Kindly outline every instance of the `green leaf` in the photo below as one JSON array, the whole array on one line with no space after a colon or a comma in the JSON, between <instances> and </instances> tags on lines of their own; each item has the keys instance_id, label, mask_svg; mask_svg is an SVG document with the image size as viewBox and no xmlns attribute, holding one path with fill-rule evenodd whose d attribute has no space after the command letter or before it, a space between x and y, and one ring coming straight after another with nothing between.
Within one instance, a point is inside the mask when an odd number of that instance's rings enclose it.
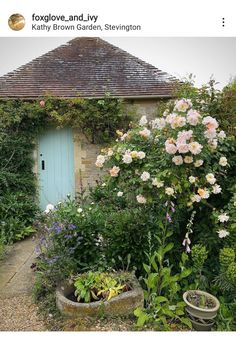
<instances>
[{"instance_id":1,"label":"green leaf","mask_svg":"<svg viewBox=\"0 0 236 338\"><path fill-rule=\"evenodd\" d=\"M158 272L159 270L157 265L155 259L156 256L154 255L152 256L150 261L155 271Z\"/></svg>"},{"instance_id":2,"label":"green leaf","mask_svg":"<svg viewBox=\"0 0 236 338\"><path fill-rule=\"evenodd\" d=\"M181 316L185 314L183 310L178 309L174 312L176 312L176 315Z\"/></svg>"},{"instance_id":3,"label":"green leaf","mask_svg":"<svg viewBox=\"0 0 236 338\"><path fill-rule=\"evenodd\" d=\"M134 315L137 317L141 316L143 314L143 310L140 308L138 308L134 310Z\"/></svg>"},{"instance_id":4,"label":"green leaf","mask_svg":"<svg viewBox=\"0 0 236 338\"><path fill-rule=\"evenodd\" d=\"M157 303L167 302L168 300L166 297L162 296L157 296L155 299Z\"/></svg>"},{"instance_id":5,"label":"green leaf","mask_svg":"<svg viewBox=\"0 0 236 338\"><path fill-rule=\"evenodd\" d=\"M180 274L180 279L186 278L187 277L192 273L192 269L187 269L183 270Z\"/></svg>"},{"instance_id":6,"label":"green leaf","mask_svg":"<svg viewBox=\"0 0 236 338\"><path fill-rule=\"evenodd\" d=\"M185 324L187 326L191 329L192 329L192 324L190 320L191 319L181 317L179 318L181 322L181 323Z\"/></svg>"},{"instance_id":7,"label":"green leaf","mask_svg":"<svg viewBox=\"0 0 236 338\"><path fill-rule=\"evenodd\" d=\"M150 266L144 263L143 262L143 266L146 272L149 273L150 271Z\"/></svg>"},{"instance_id":8,"label":"green leaf","mask_svg":"<svg viewBox=\"0 0 236 338\"><path fill-rule=\"evenodd\" d=\"M171 230L166 233L166 238L168 238L172 236L173 234L173 230L172 232Z\"/></svg>"},{"instance_id":9,"label":"green leaf","mask_svg":"<svg viewBox=\"0 0 236 338\"><path fill-rule=\"evenodd\" d=\"M163 252L164 254L168 252L169 251L171 251L174 246L174 243L170 242L172 243L169 243L165 248L164 246Z\"/></svg>"},{"instance_id":10,"label":"green leaf","mask_svg":"<svg viewBox=\"0 0 236 338\"><path fill-rule=\"evenodd\" d=\"M183 264L184 266L185 264L188 260L190 258L188 256L184 251L181 256L181 260Z\"/></svg>"},{"instance_id":11,"label":"green leaf","mask_svg":"<svg viewBox=\"0 0 236 338\"><path fill-rule=\"evenodd\" d=\"M145 313L141 308L137 308L134 312L134 314L137 318L138 316L137 325L137 326L142 327L149 318L148 314Z\"/></svg>"}]
</instances>

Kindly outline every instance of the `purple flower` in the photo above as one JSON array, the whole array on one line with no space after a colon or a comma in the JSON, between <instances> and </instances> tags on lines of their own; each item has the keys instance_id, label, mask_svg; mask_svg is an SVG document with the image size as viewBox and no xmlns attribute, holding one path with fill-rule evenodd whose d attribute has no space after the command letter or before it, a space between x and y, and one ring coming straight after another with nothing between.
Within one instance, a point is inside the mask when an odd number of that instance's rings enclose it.
<instances>
[{"instance_id":1,"label":"purple flower","mask_svg":"<svg viewBox=\"0 0 236 338\"><path fill-rule=\"evenodd\" d=\"M69 224L68 227L69 230L73 230L76 229L76 225L72 224Z\"/></svg>"},{"instance_id":2,"label":"purple flower","mask_svg":"<svg viewBox=\"0 0 236 338\"><path fill-rule=\"evenodd\" d=\"M57 256L47 259L47 261L49 264L53 264L53 263L57 262L57 261L59 258L59 256Z\"/></svg>"},{"instance_id":3,"label":"purple flower","mask_svg":"<svg viewBox=\"0 0 236 338\"><path fill-rule=\"evenodd\" d=\"M37 245L35 248L35 254L38 255L42 252L41 251L40 245Z\"/></svg>"},{"instance_id":4,"label":"purple flower","mask_svg":"<svg viewBox=\"0 0 236 338\"><path fill-rule=\"evenodd\" d=\"M71 239L73 236L69 234L67 234L63 236L65 237L63 238L67 239Z\"/></svg>"},{"instance_id":5,"label":"purple flower","mask_svg":"<svg viewBox=\"0 0 236 338\"><path fill-rule=\"evenodd\" d=\"M191 250L188 244L186 247L186 252L189 253L191 252Z\"/></svg>"},{"instance_id":6,"label":"purple flower","mask_svg":"<svg viewBox=\"0 0 236 338\"><path fill-rule=\"evenodd\" d=\"M172 220L171 217L168 212L167 214L166 212L166 218L171 224Z\"/></svg>"},{"instance_id":7,"label":"purple flower","mask_svg":"<svg viewBox=\"0 0 236 338\"><path fill-rule=\"evenodd\" d=\"M191 241L189 237L189 235L190 234L186 233L185 237L182 243L183 246L185 246L185 249L187 253L190 253L191 251L190 247Z\"/></svg>"}]
</instances>

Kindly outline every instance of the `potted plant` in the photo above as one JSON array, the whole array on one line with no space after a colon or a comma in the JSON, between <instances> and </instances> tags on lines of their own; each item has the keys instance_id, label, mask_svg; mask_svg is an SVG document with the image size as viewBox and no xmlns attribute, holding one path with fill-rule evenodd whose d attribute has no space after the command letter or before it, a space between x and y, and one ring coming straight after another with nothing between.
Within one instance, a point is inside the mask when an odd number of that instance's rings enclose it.
<instances>
[{"instance_id":1,"label":"potted plant","mask_svg":"<svg viewBox=\"0 0 236 338\"><path fill-rule=\"evenodd\" d=\"M56 294L56 300L59 310L65 315L72 317L85 317L83 316L93 317L102 313L108 316L119 315L125 315L132 314L137 307L143 307L144 298L143 291L134 275L127 272L117 273L113 273L91 272L81 274L73 278L70 283L67 281L57 287Z\"/></svg>"},{"instance_id":2,"label":"potted plant","mask_svg":"<svg viewBox=\"0 0 236 338\"><path fill-rule=\"evenodd\" d=\"M194 329L201 331L209 331L214 324L214 319L220 306L218 299L212 295L204 291L198 290L189 290L183 294L183 299L186 304L186 308L185 309L192 323Z\"/></svg>"}]
</instances>

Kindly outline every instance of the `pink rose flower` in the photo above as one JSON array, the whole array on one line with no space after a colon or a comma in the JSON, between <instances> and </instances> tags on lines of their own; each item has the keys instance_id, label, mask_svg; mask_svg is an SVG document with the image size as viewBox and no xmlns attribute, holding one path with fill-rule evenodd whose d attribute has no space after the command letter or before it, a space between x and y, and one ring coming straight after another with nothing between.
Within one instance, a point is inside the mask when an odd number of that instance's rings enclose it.
<instances>
[{"instance_id":1,"label":"pink rose flower","mask_svg":"<svg viewBox=\"0 0 236 338\"><path fill-rule=\"evenodd\" d=\"M201 115L196 110L190 109L188 113L187 114L187 122L191 125L196 126L199 122Z\"/></svg>"},{"instance_id":2,"label":"pink rose flower","mask_svg":"<svg viewBox=\"0 0 236 338\"><path fill-rule=\"evenodd\" d=\"M119 173L120 169L119 167L115 166L113 166L113 168L109 170L110 176L113 177L117 177Z\"/></svg>"},{"instance_id":3,"label":"pink rose flower","mask_svg":"<svg viewBox=\"0 0 236 338\"><path fill-rule=\"evenodd\" d=\"M173 144L167 144L165 147L166 152L169 154L175 154L177 151L177 147Z\"/></svg>"},{"instance_id":4,"label":"pink rose flower","mask_svg":"<svg viewBox=\"0 0 236 338\"><path fill-rule=\"evenodd\" d=\"M176 145L179 153L187 153L189 151L189 147L188 144L184 143L177 143Z\"/></svg>"}]
</instances>

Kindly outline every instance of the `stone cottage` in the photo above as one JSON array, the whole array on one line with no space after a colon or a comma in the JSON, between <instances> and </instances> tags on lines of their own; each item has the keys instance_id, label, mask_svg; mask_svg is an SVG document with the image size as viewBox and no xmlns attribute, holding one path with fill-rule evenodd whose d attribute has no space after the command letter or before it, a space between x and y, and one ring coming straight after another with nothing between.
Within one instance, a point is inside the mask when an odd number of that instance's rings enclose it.
<instances>
[{"instance_id":1,"label":"stone cottage","mask_svg":"<svg viewBox=\"0 0 236 338\"><path fill-rule=\"evenodd\" d=\"M160 70L99 38L81 37L73 40L39 57L16 70L0 78L0 98L9 99L15 98L30 99L36 99L43 96L47 93L51 95L66 98L72 98L78 96L85 98L102 98L107 93L116 98L123 98L128 109L134 110L139 114L151 115L156 111L158 100L171 98L174 84L176 80ZM39 179L40 205L43 210L48 203L54 204L65 198L68 193L73 194L80 190L81 184L85 187L96 179L99 173L94 164L98 151L98 146L91 144L76 130L64 129L47 130L38 140L38 148L35 152L35 166L34 170Z\"/></svg>"}]
</instances>

